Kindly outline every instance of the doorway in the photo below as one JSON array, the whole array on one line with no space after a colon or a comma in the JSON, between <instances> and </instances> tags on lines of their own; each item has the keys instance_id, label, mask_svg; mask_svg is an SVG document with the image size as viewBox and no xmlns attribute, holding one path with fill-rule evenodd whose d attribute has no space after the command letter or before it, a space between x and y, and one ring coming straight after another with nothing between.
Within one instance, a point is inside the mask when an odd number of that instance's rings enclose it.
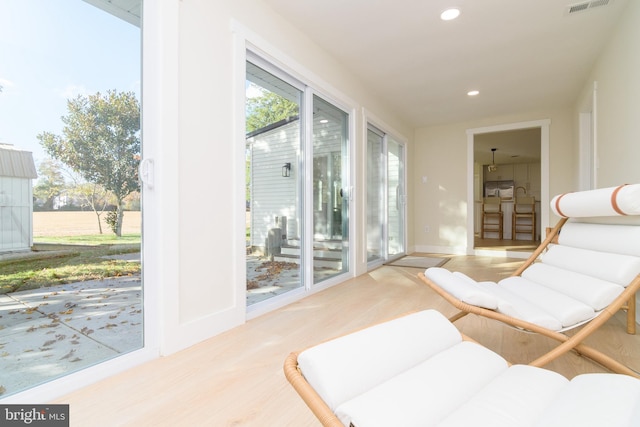
<instances>
[{"instance_id":1,"label":"doorway","mask_svg":"<svg viewBox=\"0 0 640 427\"><path fill-rule=\"evenodd\" d=\"M537 246L545 228L548 224L548 209L544 209L548 204L548 163L549 141L549 120L541 120L473 129L468 130L468 253L477 255L500 256L506 255L525 259ZM531 196L535 201L535 236L512 233L512 216L516 199ZM497 233L481 233L483 217L482 213L484 197L499 197L503 219L501 236Z\"/></svg>"}]
</instances>

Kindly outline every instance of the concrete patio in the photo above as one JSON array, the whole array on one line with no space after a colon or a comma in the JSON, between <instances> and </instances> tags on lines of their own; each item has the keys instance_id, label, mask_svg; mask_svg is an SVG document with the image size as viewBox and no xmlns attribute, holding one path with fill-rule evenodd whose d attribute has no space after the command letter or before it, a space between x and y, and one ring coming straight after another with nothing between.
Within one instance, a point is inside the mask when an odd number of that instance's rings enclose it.
<instances>
[{"instance_id":1,"label":"concrete patio","mask_svg":"<svg viewBox=\"0 0 640 427\"><path fill-rule=\"evenodd\" d=\"M0 295L0 397L18 392L69 373L143 347L143 325L141 280L139 276L132 276L74 283Z\"/></svg>"}]
</instances>

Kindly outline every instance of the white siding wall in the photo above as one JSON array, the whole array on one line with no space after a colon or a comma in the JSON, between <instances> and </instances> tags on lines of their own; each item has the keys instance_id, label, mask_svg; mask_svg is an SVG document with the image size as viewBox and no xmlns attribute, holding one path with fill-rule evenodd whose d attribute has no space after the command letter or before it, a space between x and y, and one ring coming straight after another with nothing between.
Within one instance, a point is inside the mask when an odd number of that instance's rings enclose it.
<instances>
[{"instance_id":1,"label":"white siding wall","mask_svg":"<svg viewBox=\"0 0 640 427\"><path fill-rule=\"evenodd\" d=\"M298 171L297 153L300 142L300 124L298 120L259 135L249 140L252 146L251 171L251 245L263 247L269 229L276 227L276 217L287 216L287 238L299 238L300 234L297 208L298 204L298 195L296 186ZM291 177L282 177L282 167L287 162L291 163Z\"/></svg>"},{"instance_id":2,"label":"white siding wall","mask_svg":"<svg viewBox=\"0 0 640 427\"><path fill-rule=\"evenodd\" d=\"M0 177L0 253L5 252L23 250L27 250L31 248L32 225L32 194L31 179L26 178L6 177Z\"/></svg>"},{"instance_id":3,"label":"white siding wall","mask_svg":"<svg viewBox=\"0 0 640 427\"><path fill-rule=\"evenodd\" d=\"M276 227L276 217L287 216L287 239L300 238L300 222L298 208L299 204L298 183L298 166L297 155L300 144L300 121L295 121L251 138L247 142L252 145L251 154L251 246L263 247L269 229ZM314 157L326 156L332 153L341 151L341 140L335 136L341 134L339 125L332 123L321 125L315 120L314 127L319 130L314 133ZM287 178L282 177L282 167L287 162L291 163L291 176ZM330 196L329 184L325 183L323 190L323 200L327 200Z\"/></svg>"}]
</instances>

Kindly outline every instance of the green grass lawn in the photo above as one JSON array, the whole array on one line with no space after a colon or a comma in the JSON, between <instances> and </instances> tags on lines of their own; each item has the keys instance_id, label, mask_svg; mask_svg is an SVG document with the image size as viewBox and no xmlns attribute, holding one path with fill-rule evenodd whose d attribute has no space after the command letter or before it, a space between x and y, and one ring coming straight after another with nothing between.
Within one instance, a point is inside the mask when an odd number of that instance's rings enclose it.
<instances>
[{"instance_id":1,"label":"green grass lawn","mask_svg":"<svg viewBox=\"0 0 640 427\"><path fill-rule=\"evenodd\" d=\"M140 234L120 237L113 235L101 235L60 237L41 239L36 239L35 246L39 243L56 244L61 245L61 250L56 250L55 245L48 246L47 250L34 253L19 258L0 260L0 294L76 282L122 276L140 274L140 262L106 259L105 256L136 252L140 252ZM78 246L69 248L69 244Z\"/></svg>"}]
</instances>

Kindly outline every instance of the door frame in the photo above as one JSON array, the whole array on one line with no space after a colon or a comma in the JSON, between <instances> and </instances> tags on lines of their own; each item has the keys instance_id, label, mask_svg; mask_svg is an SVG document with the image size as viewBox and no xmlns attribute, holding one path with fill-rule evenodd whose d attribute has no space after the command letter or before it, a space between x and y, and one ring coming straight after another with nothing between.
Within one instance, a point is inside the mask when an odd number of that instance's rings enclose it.
<instances>
[{"instance_id":1,"label":"door frame","mask_svg":"<svg viewBox=\"0 0 640 427\"><path fill-rule=\"evenodd\" d=\"M541 210L541 230L546 229L549 225L549 208L543 208L549 206L549 151L550 119L544 119L542 120L520 122L483 127L467 129L467 250L467 255L498 256L505 256L519 258L527 258L530 254L526 252L476 250L474 246L474 207L475 203L474 196L474 143L475 135L505 131L534 128L541 128L541 198L540 202Z\"/></svg>"}]
</instances>

